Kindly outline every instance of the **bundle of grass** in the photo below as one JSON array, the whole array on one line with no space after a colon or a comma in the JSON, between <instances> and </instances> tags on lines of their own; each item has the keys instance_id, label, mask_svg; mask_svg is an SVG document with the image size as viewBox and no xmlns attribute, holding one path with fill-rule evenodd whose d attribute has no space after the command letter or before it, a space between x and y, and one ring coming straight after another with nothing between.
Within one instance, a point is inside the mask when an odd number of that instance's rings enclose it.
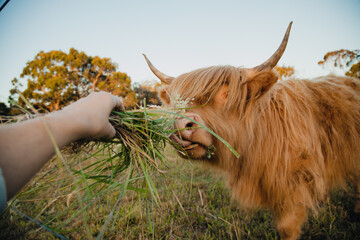
<instances>
[{"instance_id":1,"label":"bundle of grass","mask_svg":"<svg viewBox=\"0 0 360 240\"><path fill-rule=\"evenodd\" d=\"M73 153L80 154L86 152L88 154L96 149L94 153L90 154L91 157L97 156L97 160L86 163L89 157L78 158L87 166L80 165L80 168L71 168L72 172L83 177L85 179L89 179L93 181L93 186L105 183L110 184L114 183L118 176L130 168L132 177L134 169L139 169L154 198L158 199L156 188L153 186L149 171L154 170L158 172L163 172L163 169L167 167L167 160L163 153L165 147L168 143L175 145L169 138L172 132L172 126L174 122L174 117L157 109L148 109L145 107L141 109L129 111L113 111L109 118L110 123L113 125L116 131L115 137L111 140L97 140L89 142L85 140L75 142L70 145Z\"/></svg>"}]
</instances>

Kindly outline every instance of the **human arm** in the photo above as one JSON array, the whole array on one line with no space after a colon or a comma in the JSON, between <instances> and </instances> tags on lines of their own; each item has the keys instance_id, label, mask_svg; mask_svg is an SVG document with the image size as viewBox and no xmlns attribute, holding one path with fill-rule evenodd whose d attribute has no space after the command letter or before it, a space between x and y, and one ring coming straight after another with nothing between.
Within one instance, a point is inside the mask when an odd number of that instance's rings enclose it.
<instances>
[{"instance_id":1,"label":"human arm","mask_svg":"<svg viewBox=\"0 0 360 240\"><path fill-rule=\"evenodd\" d=\"M8 199L12 198L40 169L55 153L55 148L50 138L49 131L53 137L57 146L61 148L73 141L84 138L92 139L99 138L112 138L115 134L115 130L108 121L111 110L115 107L123 108L121 99L104 92L91 93L88 97L83 98L63 109L38 118L18 123L0 126L0 167L2 170L6 185Z\"/></svg>"}]
</instances>

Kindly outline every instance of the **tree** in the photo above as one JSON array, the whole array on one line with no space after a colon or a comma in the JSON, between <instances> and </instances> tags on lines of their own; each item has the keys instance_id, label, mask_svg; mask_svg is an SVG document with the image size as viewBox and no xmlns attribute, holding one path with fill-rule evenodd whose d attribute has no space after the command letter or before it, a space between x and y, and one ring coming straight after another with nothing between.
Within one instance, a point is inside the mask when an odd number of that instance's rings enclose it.
<instances>
[{"instance_id":1,"label":"tree","mask_svg":"<svg viewBox=\"0 0 360 240\"><path fill-rule=\"evenodd\" d=\"M110 58L104 58L88 56L84 52L80 52L73 48L71 48L68 53L56 50L48 52L39 52L32 61L28 61L20 77L27 78L27 87L24 91L20 91L23 96L36 108L45 111L52 111L57 110L64 106L85 96L92 92L102 90L111 92L119 96L125 97L129 94L133 94L131 88L131 79L125 73L117 72L117 65L112 62ZM22 99L18 97L18 93L22 86L21 82L16 78L12 81L13 87L10 91L10 99L17 101L19 105L24 107L26 105Z\"/></svg>"},{"instance_id":2,"label":"tree","mask_svg":"<svg viewBox=\"0 0 360 240\"><path fill-rule=\"evenodd\" d=\"M293 76L295 73L294 67L290 66L276 66L275 69L279 74L279 79L281 80L285 80Z\"/></svg>"},{"instance_id":3,"label":"tree","mask_svg":"<svg viewBox=\"0 0 360 240\"><path fill-rule=\"evenodd\" d=\"M350 69L345 74L348 76L355 77L360 79L360 61L356 62L358 63L352 65Z\"/></svg>"},{"instance_id":4,"label":"tree","mask_svg":"<svg viewBox=\"0 0 360 240\"><path fill-rule=\"evenodd\" d=\"M342 69L346 71L345 75L360 78L360 49L353 50L353 51L342 49L340 50L334 51L326 53L322 61L319 61L318 64L324 66L328 65L332 65L333 67Z\"/></svg>"},{"instance_id":5,"label":"tree","mask_svg":"<svg viewBox=\"0 0 360 240\"><path fill-rule=\"evenodd\" d=\"M137 84L134 86L134 90L136 94L137 99L139 100L138 105L139 103L140 105L144 98L145 99L147 104L156 105L161 105L161 102L158 96L158 88L162 86L162 84L157 82L152 82L148 81L141 84Z\"/></svg>"}]
</instances>

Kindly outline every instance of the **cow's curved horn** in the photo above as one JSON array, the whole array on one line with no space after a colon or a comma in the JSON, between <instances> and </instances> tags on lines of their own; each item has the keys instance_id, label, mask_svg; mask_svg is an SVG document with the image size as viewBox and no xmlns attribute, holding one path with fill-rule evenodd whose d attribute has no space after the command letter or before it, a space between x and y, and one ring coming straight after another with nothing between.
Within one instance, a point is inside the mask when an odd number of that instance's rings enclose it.
<instances>
[{"instance_id":1,"label":"cow's curved horn","mask_svg":"<svg viewBox=\"0 0 360 240\"><path fill-rule=\"evenodd\" d=\"M145 54L142 55L146 58L147 63L151 70L162 82L166 84L170 84L171 82L174 78L175 77L168 76L165 74L161 72L156 68L154 67Z\"/></svg>"},{"instance_id":2,"label":"cow's curved horn","mask_svg":"<svg viewBox=\"0 0 360 240\"><path fill-rule=\"evenodd\" d=\"M253 72L258 72L267 69L271 69L276 66L276 65L280 59L284 52L287 44L291 28L293 22L291 21L289 24L289 25L282 41L282 42L276 52L266 61L260 65L257 66L253 68L252 69Z\"/></svg>"}]
</instances>

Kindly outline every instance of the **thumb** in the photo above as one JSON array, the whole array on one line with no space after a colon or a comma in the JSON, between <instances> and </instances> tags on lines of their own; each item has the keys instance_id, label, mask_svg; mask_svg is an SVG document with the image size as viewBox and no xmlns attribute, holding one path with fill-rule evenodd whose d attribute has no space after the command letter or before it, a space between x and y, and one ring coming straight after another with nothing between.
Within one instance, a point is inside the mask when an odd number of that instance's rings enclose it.
<instances>
[{"instance_id":1,"label":"thumb","mask_svg":"<svg viewBox=\"0 0 360 240\"><path fill-rule=\"evenodd\" d=\"M116 131L114 127L109 123L106 126L106 127L103 132L103 137L109 139L111 139L115 137Z\"/></svg>"},{"instance_id":2,"label":"thumb","mask_svg":"<svg viewBox=\"0 0 360 240\"><path fill-rule=\"evenodd\" d=\"M113 107L117 107L121 109L123 111L125 110L122 100L122 98L112 95Z\"/></svg>"}]
</instances>

